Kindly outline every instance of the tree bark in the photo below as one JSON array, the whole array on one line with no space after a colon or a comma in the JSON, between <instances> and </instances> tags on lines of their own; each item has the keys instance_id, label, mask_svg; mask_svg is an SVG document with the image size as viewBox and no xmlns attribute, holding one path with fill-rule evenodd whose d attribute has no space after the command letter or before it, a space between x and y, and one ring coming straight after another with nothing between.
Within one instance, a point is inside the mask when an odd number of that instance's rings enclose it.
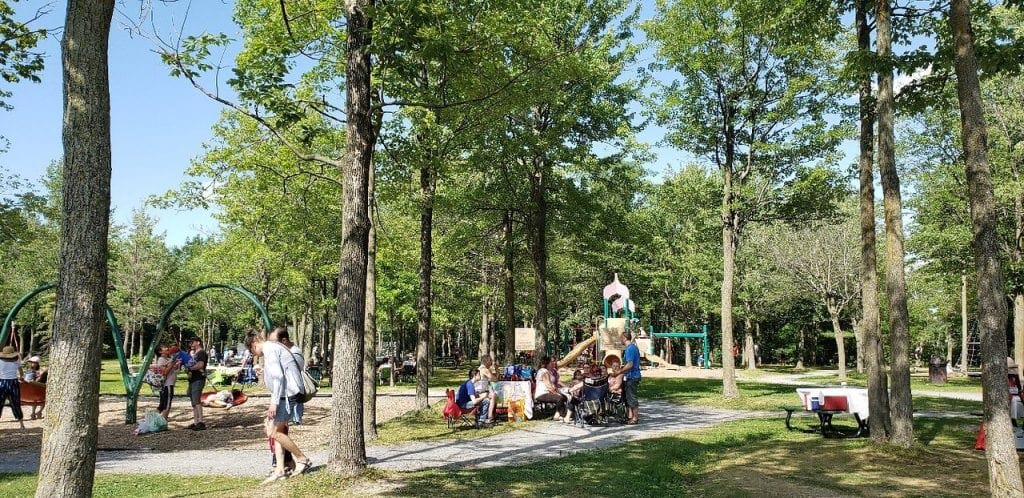
<instances>
[{"instance_id":1,"label":"tree bark","mask_svg":"<svg viewBox=\"0 0 1024 498\"><path fill-rule=\"evenodd\" d=\"M62 50L64 96L62 216L55 309L51 345L48 404L44 421L36 497L91 497L95 469L99 411L98 404L100 361L108 276L108 243L111 169L110 104L108 72L108 42L114 0L68 0Z\"/></svg>"},{"instance_id":2,"label":"tree bark","mask_svg":"<svg viewBox=\"0 0 1024 498\"><path fill-rule=\"evenodd\" d=\"M432 338L431 337L432 313L432 227L436 178L433 164L428 160L420 167L420 185L421 189L420 210L420 241L419 282L420 286L417 307L416 407L421 409L429 407L428 389L429 385Z\"/></svg>"},{"instance_id":3,"label":"tree bark","mask_svg":"<svg viewBox=\"0 0 1024 498\"><path fill-rule=\"evenodd\" d=\"M864 373L864 348L863 329L860 323L855 319L853 319L852 327L855 337L856 359L856 368L858 373Z\"/></svg>"},{"instance_id":4,"label":"tree bark","mask_svg":"<svg viewBox=\"0 0 1024 498\"><path fill-rule=\"evenodd\" d=\"M905 258L900 183L895 162L895 149L893 71L891 67L879 71L878 84L878 160L883 192L886 230L886 288L890 306L891 373L892 377L890 397L891 441L895 445L908 448L913 444L912 401L910 388L909 341L909 320L905 276ZM889 0L878 0L876 16L878 58L885 64L889 63L891 56L891 5Z\"/></svg>"},{"instance_id":5,"label":"tree bark","mask_svg":"<svg viewBox=\"0 0 1024 498\"><path fill-rule=\"evenodd\" d=\"M968 281L965 272L961 277L961 363L960 368L962 373L966 375L968 371L968 340L969 336L968 323L968 306L967 297Z\"/></svg>"},{"instance_id":6,"label":"tree bark","mask_svg":"<svg viewBox=\"0 0 1024 498\"><path fill-rule=\"evenodd\" d=\"M505 209L503 216L504 240L503 244L504 268L503 273L504 287L506 343L505 350L506 363L511 364L515 359L515 298L514 265L514 240L512 212Z\"/></svg>"},{"instance_id":7,"label":"tree bark","mask_svg":"<svg viewBox=\"0 0 1024 498\"><path fill-rule=\"evenodd\" d=\"M329 467L339 474L355 474L365 469L366 461L362 417L363 359L368 247L370 224L368 213L368 181L375 141L371 104L371 60L369 50L373 23L367 9L374 7L374 0L346 0L347 33L346 100L347 133L345 154L341 174L343 185L342 243L338 283L337 324L332 351L333 394L332 399L333 422L330 435L331 451Z\"/></svg>"},{"instance_id":8,"label":"tree bark","mask_svg":"<svg viewBox=\"0 0 1024 498\"><path fill-rule=\"evenodd\" d=\"M756 362L754 356L754 327L753 322L750 316L752 312L752 306L749 302L745 302L744 305L745 309L744 326L744 351L743 355L747 370L756 370Z\"/></svg>"},{"instance_id":9,"label":"tree bark","mask_svg":"<svg viewBox=\"0 0 1024 498\"><path fill-rule=\"evenodd\" d=\"M1014 294L1013 299L1014 306L1013 317L1014 353L1014 358L1017 365L1024 365L1024 293L1019 292Z\"/></svg>"},{"instance_id":10,"label":"tree bark","mask_svg":"<svg viewBox=\"0 0 1024 498\"><path fill-rule=\"evenodd\" d=\"M845 347L845 334L841 326L839 318L839 311L834 304L829 303L827 305L834 334L837 348L839 376L839 380L843 381L847 380L847 373Z\"/></svg>"},{"instance_id":11,"label":"tree bark","mask_svg":"<svg viewBox=\"0 0 1024 498\"><path fill-rule=\"evenodd\" d=\"M530 187L531 209L530 215L531 257L534 272L536 321L534 325L536 333L535 358L538 360L546 354L547 330L547 284L546 279L547 269L546 225L547 203L546 192L547 158L543 152L537 152L533 161L533 169L530 178ZM534 110L537 115L535 128L542 128L543 119L541 110Z\"/></svg>"},{"instance_id":12,"label":"tree bark","mask_svg":"<svg viewBox=\"0 0 1024 498\"><path fill-rule=\"evenodd\" d=\"M970 5L967 0L951 0L950 20L954 41L954 62L961 114L962 142L965 158L973 233L973 244L978 282L978 325L981 343L984 420L986 431L986 453L989 471L990 492L992 496L1024 496L1024 490L1011 422L1007 416L1009 403L1006 393L1007 366L1006 361L1006 307L1002 269L998 251L997 217L990 166L987 154L987 133L975 57Z\"/></svg>"},{"instance_id":13,"label":"tree bark","mask_svg":"<svg viewBox=\"0 0 1024 498\"><path fill-rule=\"evenodd\" d=\"M378 335L376 317L376 273L375 269L376 249L376 224L373 219L375 170L375 166L371 163L367 184L368 196L368 216L370 223L368 232L367 255L366 294L364 332L363 377L363 419L364 443L378 438L376 423L376 397L377 377L376 360Z\"/></svg>"},{"instance_id":14,"label":"tree bark","mask_svg":"<svg viewBox=\"0 0 1024 498\"><path fill-rule=\"evenodd\" d=\"M806 326L801 326L799 330L796 357L796 362L795 369L800 370L804 368L804 359L806 348Z\"/></svg>"},{"instance_id":15,"label":"tree bark","mask_svg":"<svg viewBox=\"0 0 1024 498\"><path fill-rule=\"evenodd\" d=\"M480 339L478 345L478 357L482 357L488 353L490 347L489 328L489 319L487 298L482 298L481 308Z\"/></svg>"},{"instance_id":16,"label":"tree bark","mask_svg":"<svg viewBox=\"0 0 1024 498\"><path fill-rule=\"evenodd\" d=\"M732 305L735 271L735 257L737 249L736 219L732 207L732 183L733 175L731 161L727 159L728 166L722 168L723 174L723 192L721 213L722 227L723 273L721 292L722 353L721 357L723 373L723 397L728 398L739 398L739 393L736 378L734 359L732 349L734 343L733 330L733 316Z\"/></svg>"}]
</instances>

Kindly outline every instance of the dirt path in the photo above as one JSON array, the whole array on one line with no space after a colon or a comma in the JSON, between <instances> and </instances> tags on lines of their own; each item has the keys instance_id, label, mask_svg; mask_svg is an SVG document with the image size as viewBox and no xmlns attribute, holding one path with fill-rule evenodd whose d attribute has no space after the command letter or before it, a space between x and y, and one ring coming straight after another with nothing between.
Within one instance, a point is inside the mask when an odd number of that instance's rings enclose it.
<instances>
[{"instance_id":1,"label":"dirt path","mask_svg":"<svg viewBox=\"0 0 1024 498\"><path fill-rule=\"evenodd\" d=\"M642 404L642 419L639 425L582 428L554 422L476 440L457 440L434 442L416 442L392 446L369 446L367 452L371 467L388 470L411 471L442 467L487 467L518 464L618 445L634 440L661 436L676 432L701 428L725 421L772 414L766 414L680 406L670 403L645 400ZM98 451L97 470L103 472L134 473L171 473L183 475L221 475L262 476L269 470L270 456L263 440L256 441L257 449L244 444L233 447L158 451L147 449L107 449ZM38 450L16 450L0 460L0 472L35 472L38 466ZM309 452L315 464L324 464L328 455L324 449ZM309 431L322 440L322 431ZM179 430L174 437L184 437ZM299 432L308 432L303 428Z\"/></svg>"}]
</instances>

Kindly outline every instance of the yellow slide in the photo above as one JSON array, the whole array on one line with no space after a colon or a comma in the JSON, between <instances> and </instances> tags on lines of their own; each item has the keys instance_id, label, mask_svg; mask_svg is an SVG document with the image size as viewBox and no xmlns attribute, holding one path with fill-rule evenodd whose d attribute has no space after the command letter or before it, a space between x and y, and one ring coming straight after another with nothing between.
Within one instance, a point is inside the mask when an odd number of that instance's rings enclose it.
<instances>
[{"instance_id":1,"label":"yellow slide","mask_svg":"<svg viewBox=\"0 0 1024 498\"><path fill-rule=\"evenodd\" d=\"M560 368L569 365L573 361L585 350L596 342L597 338L596 334L591 337L579 343L564 357L558 361L558 365Z\"/></svg>"},{"instance_id":2,"label":"yellow slide","mask_svg":"<svg viewBox=\"0 0 1024 498\"><path fill-rule=\"evenodd\" d=\"M659 356L651 353L645 355L645 358L652 363L657 363L664 367L672 369L677 369L681 367L665 360Z\"/></svg>"}]
</instances>

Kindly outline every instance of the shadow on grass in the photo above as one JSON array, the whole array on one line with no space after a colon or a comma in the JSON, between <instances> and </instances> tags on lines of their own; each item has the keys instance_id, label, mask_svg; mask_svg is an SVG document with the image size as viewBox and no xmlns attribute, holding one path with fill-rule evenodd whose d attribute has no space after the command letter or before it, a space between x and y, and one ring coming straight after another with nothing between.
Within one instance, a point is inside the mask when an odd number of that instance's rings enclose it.
<instances>
[{"instance_id":1,"label":"shadow on grass","mask_svg":"<svg viewBox=\"0 0 1024 498\"><path fill-rule=\"evenodd\" d=\"M868 439L834 440L782 429L782 420L772 419L728 423L706 430L628 443L619 447L524 465L484 469L438 470L396 475L401 483L390 492L402 496L468 495L629 496L758 496L767 493L778 496L909 495L988 494L984 455L968 449L962 420L937 419L914 422L920 433L927 436L922 444L908 450L873 446Z\"/></svg>"}]
</instances>

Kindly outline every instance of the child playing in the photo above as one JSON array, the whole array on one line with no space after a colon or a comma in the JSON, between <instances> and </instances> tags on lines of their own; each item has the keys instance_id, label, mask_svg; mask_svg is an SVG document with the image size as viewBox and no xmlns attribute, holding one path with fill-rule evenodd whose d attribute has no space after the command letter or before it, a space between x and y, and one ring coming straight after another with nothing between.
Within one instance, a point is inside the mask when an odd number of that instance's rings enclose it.
<instances>
[{"instance_id":1,"label":"child playing","mask_svg":"<svg viewBox=\"0 0 1024 498\"><path fill-rule=\"evenodd\" d=\"M37 383L42 384L46 382L47 372L45 368L41 368L40 363L42 359L38 356L33 356L26 361L23 377L24 382ZM45 403L38 405L32 405L32 410L30 416L31 420L42 418Z\"/></svg>"}]
</instances>

